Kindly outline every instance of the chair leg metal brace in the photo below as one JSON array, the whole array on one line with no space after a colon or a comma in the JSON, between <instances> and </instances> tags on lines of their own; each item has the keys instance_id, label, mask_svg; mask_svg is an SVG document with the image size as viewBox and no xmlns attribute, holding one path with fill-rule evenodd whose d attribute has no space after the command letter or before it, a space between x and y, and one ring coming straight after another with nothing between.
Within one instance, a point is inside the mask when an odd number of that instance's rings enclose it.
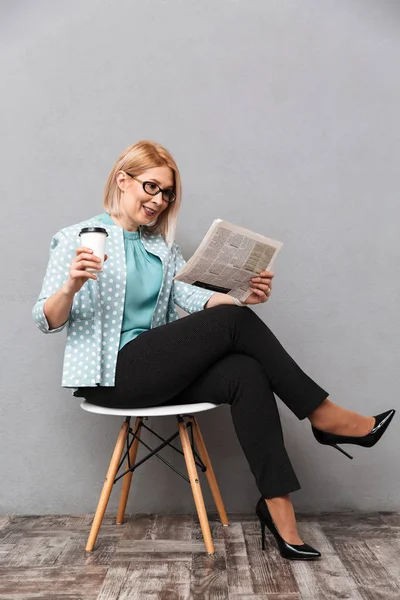
<instances>
[{"instance_id":1,"label":"chair leg metal brace","mask_svg":"<svg viewBox=\"0 0 400 600\"><path fill-rule=\"evenodd\" d=\"M199 457L200 462L206 466L204 470L222 523L225 527L229 524L222 499L208 453L196 418L190 415L186 424L182 415L177 415L179 434L197 512L207 553L211 555L215 552L200 483L196 467L195 456ZM130 417L127 417L121 428L108 470L94 518L85 551L93 550L117 474L122 464L121 459L130 431ZM140 434L143 417L137 417L134 430L134 439L128 450L124 455L127 459L127 470L123 477L119 506L116 520L117 524L122 524L124 520L126 507L132 479L139 443L145 443L140 439ZM189 426L191 430L192 438L191 444L187 430ZM198 451L198 455L193 444L193 434Z\"/></svg>"}]
</instances>

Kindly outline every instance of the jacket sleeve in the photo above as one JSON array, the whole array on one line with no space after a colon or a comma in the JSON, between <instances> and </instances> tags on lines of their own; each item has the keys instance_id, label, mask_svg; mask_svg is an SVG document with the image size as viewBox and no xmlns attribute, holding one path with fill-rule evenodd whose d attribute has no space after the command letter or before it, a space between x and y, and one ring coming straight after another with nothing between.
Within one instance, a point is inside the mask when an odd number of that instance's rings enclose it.
<instances>
[{"instance_id":1,"label":"jacket sleeve","mask_svg":"<svg viewBox=\"0 0 400 600\"><path fill-rule=\"evenodd\" d=\"M174 280L173 283L173 291L174 303L186 312L190 314L197 312L203 309L208 300L215 292L197 286ZM173 246L175 251L175 263L174 276L186 263L186 262L178 245L174 242Z\"/></svg>"},{"instance_id":2,"label":"jacket sleeve","mask_svg":"<svg viewBox=\"0 0 400 600\"><path fill-rule=\"evenodd\" d=\"M70 264L72 259L75 254L75 249L64 232L60 231L53 236L50 246L50 255L42 286L39 297L34 306L32 312L32 316L35 323L40 330L45 333L55 333L61 331L68 324L69 319L62 325L58 328L50 329L49 324L43 310L45 302L48 298L61 288L62 285L68 278Z\"/></svg>"}]
</instances>

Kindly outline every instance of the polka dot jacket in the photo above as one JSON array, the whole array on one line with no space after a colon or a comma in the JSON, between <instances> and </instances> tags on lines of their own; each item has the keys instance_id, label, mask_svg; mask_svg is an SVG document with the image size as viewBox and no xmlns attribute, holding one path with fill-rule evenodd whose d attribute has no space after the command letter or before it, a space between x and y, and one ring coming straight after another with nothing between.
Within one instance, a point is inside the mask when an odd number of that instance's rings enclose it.
<instances>
[{"instance_id":1,"label":"polka dot jacket","mask_svg":"<svg viewBox=\"0 0 400 600\"><path fill-rule=\"evenodd\" d=\"M63 364L62 387L111 386L115 385L115 373L123 316L126 281L126 266L123 233L121 226L105 224L102 220L106 213L88 220L62 229L53 236L50 247L50 256L40 294L32 312L33 318L39 329L45 333L56 333L67 327L67 337ZM160 258L162 263L163 273L162 282L151 323L151 329L179 319L175 304L190 314L202 310L214 292L182 282L173 281L173 277L186 262L178 245L174 242L170 250L161 235L150 234L143 226L139 230L141 240L146 250ZM108 258L103 267L103 272L98 274L98 280L89 279L75 296L68 320L65 324L58 328L50 330L43 309L45 301L59 289L68 278L71 261L76 255L76 248L80 246L79 233L82 227L97 226L105 227L108 233L106 251Z\"/></svg>"}]
</instances>

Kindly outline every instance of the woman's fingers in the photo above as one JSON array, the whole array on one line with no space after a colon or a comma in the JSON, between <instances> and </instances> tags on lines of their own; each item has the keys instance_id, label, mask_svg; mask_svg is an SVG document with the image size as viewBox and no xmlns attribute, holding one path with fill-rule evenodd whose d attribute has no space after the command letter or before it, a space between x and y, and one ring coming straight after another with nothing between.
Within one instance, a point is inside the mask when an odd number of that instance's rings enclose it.
<instances>
[{"instance_id":1,"label":"woman's fingers","mask_svg":"<svg viewBox=\"0 0 400 600\"><path fill-rule=\"evenodd\" d=\"M265 292L259 289L251 287L250 289L256 294L256 295L261 297L266 295Z\"/></svg>"},{"instance_id":2,"label":"woman's fingers","mask_svg":"<svg viewBox=\"0 0 400 600\"><path fill-rule=\"evenodd\" d=\"M263 283L269 285L270 285L272 281L272 277L254 277L250 280L252 284L253 283Z\"/></svg>"},{"instance_id":3,"label":"woman's fingers","mask_svg":"<svg viewBox=\"0 0 400 600\"><path fill-rule=\"evenodd\" d=\"M79 256L74 259L76 261L87 260L95 262L101 262L100 258L94 255L93 255L86 253L81 253Z\"/></svg>"},{"instance_id":4,"label":"woman's fingers","mask_svg":"<svg viewBox=\"0 0 400 600\"><path fill-rule=\"evenodd\" d=\"M76 257L74 260L78 262L82 260L95 261L96 263L100 263L101 259L97 256L93 254L93 250L89 248L85 247L80 247L76 249ZM104 256L104 261L108 260L108 256L106 253ZM92 266L94 265L89 265Z\"/></svg>"},{"instance_id":5,"label":"woman's fingers","mask_svg":"<svg viewBox=\"0 0 400 600\"><path fill-rule=\"evenodd\" d=\"M93 254L93 250L87 247L80 247L76 249L76 257L72 260L70 268L70 279L74 282L73 284L76 290L79 290L84 284L86 279L98 280L98 277L92 272L87 270L88 268L100 271L101 269L101 259ZM108 257L105 253L104 260L107 260Z\"/></svg>"},{"instance_id":6,"label":"woman's fingers","mask_svg":"<svg viewBox=\"0 0 400 600\"><path fill-rule=\"evenodd\" d=\"M83 259L90 260L98 262L100 262L100 258L92 254L88 253L84 252L86 253L82 253L74 260L79 260Z\"/></svg>"},{"instance_id":7,"label":"woman's fingers","mask_svg":"<svg viewBox=\"0 0 400 600\"><path fill-rule=\"evenodd\" d=\"M93 255L93 251L91 248L85 247L78 247L76 250L76 254L77 256L81 254L82 253L87 253Z\"/></svg>"},{"instance_id":8,"label":"woman's fingers","mask_svg":"<svg viewBox=\"0 0 400 600\"><path fill-rule=\"evenodd\" d=\"M90 268L99 269L101 268L100 263L101 263L101 259L89 253L83 251L75 258L74 258L71 264L72 267L78 269L84 269L90 267Z\"/></svg>"},{"instance_id":9,"label":"woman's fingers","mask_svg":"<svg viewBox=\"0 0 400 600\"><path fill-rule=\"evenodd\" d=\"M269 298L269 292L267 293L259 289L251 287L250 290L251 288L252 293L256 296L259 303L261 303L266 302Z\"/></svg>"},{"instance_id":10,"label":"woman's fingers","mask_svg":"<svg viewBox=\"0 0 400 600\"><path fill-rule=\"evenodd\" d=\"M100 261L96 262L88 260L80 260L75 263L75 267L78 269L94 268L100 270L101 268Z\"/></svg>"},{"instance_id":11,"label":"woman's fingers","mask_svg":"<svg viewBox=\"0 0 400 600\"><path fill-rule=\"evenodd\" d=\"M96 276L92 273L88 271L82 270L71 270L71 272L70 274L72 278L91 278L96 280L99 278Z\"/></svg>"},{"instance_id":12,"label":"woman's fingers","mask_svg":"<svg viewBox=\"0 0 400 600\"><path fill-rule=\"evenodd\" d=\"M252 284L252 286L253 288L261 290L266 293L270 292L270 291L272 288L272 283L268 284L265 284L262 283L258 284Z\"/></svg>"}]
</instances>

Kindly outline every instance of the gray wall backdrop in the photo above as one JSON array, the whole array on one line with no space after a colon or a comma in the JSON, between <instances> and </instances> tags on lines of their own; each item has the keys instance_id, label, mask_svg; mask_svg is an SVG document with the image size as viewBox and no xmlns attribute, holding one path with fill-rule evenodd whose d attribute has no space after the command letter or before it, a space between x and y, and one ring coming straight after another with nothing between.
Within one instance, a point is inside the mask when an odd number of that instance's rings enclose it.
<instances>
[{"instance_id":1,"label":"gray wall backdrop","mask_svg":"<svg viewBox=\"0 0 400 600\"><path fill-rule=\"evenodd\" d=\"M249 0L213 2L209 0L83 1L26 1L1 2L1 179L2 225L0 238L2 259L0 364L1 466L1 514L81 513L94 511L122 420L84 413L70 391L60 388L64 333L45 337L31 321L31 310L40 289L53 232L101 211L102 187L120 151L140 139L157 140L173 153L183 174L184 198L176 237L188 259L214 218L224 218L285 242L275 266L274 290L269 302L255 309L306 372L330 392L330 399L369 416L398 405L399 315L399 109L400 7L396 0ZM395 421L383 440L373 449L354 448L354 461L314 441L308 421L299 422L278 399L287 447L303 489L292 495L296 509L311 511L351 509L398 509L400 505L399 420ZM258 491L235 434L228 406L199 417L228 511L252 512ZM127 512L194 512L190 486L154 458L135 475ZM166 435L176 425L170 416L158 425ZM208 509L214 506L204 478L203 488ZM108 508L115 511L119 498L115 489ZM164 454L180 467L185 464L170 451Z\"/></svg>"}]
</instances>

